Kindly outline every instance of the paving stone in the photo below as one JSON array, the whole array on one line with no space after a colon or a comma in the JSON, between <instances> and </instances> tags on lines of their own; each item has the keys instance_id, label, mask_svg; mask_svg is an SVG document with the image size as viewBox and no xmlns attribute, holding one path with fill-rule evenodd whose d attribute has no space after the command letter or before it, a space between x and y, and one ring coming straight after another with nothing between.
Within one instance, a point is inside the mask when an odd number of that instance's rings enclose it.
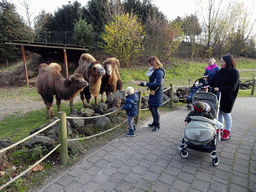
<instances>
[{"instance_id":1,"label":"paving stone","mask_svg":"<svg viewBox=\"0 0 256 192\"><path fill-rule=\"evenodd\" d=\"M192 174L181 171L180 170L178 177L177 178L188 183L192 184L192 183L194 179L194 175L192 175Z\"/></svg>"},{"instance_id":2,"label":"paving stone","mask_svg":"<svg viewBox=\"0 0 256 192\"><path fill-rule=\"evenodd\" d=\"M140 161L138 165L148 168L152 166L153 164L153 162L148 160L146 160L142 159L144 160Z\"/></svg>"},{"instance_id":3,"label":"paving stone","mask_svg":"<svg viewBox=\"0 0 256 192\"><path fill-rule=\"evenodd\" d=\"M97 175L102 169L98 167L94 166L93 166L87 170L86 171L87 174L92 175Z\"/></svg>"},{"instance_id":4,"label":"paving stone","mask_svg":"<svg viewBox=\"0 0 256 192\"><path fill-rule=\"evenodd\" d=\"M140 161L132 159L129 159L129 160L125 162L125 165L132 167L136 166Z\"/></svg>"},{"instance_id":5,"label":"paving stone","mask_svg":"<svg viewBox=\"0 0 256 192\"><path fill-rule=\"evenodd\" d=\"M149 154L145 156L145 160L154 161L155 161L159 158L158 157L157 155Z\"/></svg>"},{"instance_id":6,"label":"paving stone","mask_svg":"<svg viewBox=\"0 0 256 192\"><path fill-rule=\"evenodd\" d=\"M116 192L117 191L128 192L134 187L133 184L129 183L125 182L127 183L121 183L115 187Z\"/></svg>"},{"instance_id":7,"label":"paving stone","mask_svg":"<svg viewBox=\"0 0 256 192\"><path fill-rule=\"evenodd\" d=\"M154 173L158 173L158 174L162 173L165 168L157 165L153 165L149 168L149 172L150 171Z\"/></svg>"},{"instance_id":8,"label":"paving stone","mask_svg":"<svg viewBox=\"0 0 256 192\"><path fill-rule=\"evenodd\" d=\"M200 190L201 191L205 191L205 192L209 190L209 184L210 186L209 182L201 181L203 180L194 179L192 185L193 188L196 189Z\"/></svg>"},{"instance_id":9,"label":"paving stone","mask_svg":"<svg viewBox=\"0 0 256 192\"><path fill-rule=\"evenodd\" d=\"M136 188L140 189L144 191L149 191L149 190L151 187L152 183L149 181L142 179L141 179L136 183L135 188Z\"/></svg>"},{"instance_id":10,"label":"paving stone","mask_svg":"<svg viewBox=\"0 0 256 192\"><path fill-rule=\"evenodd\" d=\"M201 172L197 172L195 176L198 180L202 180L208 182L210 182L212 177L212 175L205 173Z\"/></svg>"},{"instance_id":11,"label":"paving stone","mask_svg":"<svg viewBox=\"0 0 256 192\"><path fill-rule=\"evenodd\" d=\"M161 192L159 191L164 192L169 192L170 186L161 182L158 181L153 185L152 190L154 191Z\"/></svg>"},{"instance_id":12,"label":"paving stone","mask_svg":"<svg viewBox=\"0 0 256 192\"><path fill-rule=\"evenodd\" d=\"M107 166L100 171L100 173L111 176L111 175L117 171L117 168L113 167L109 165Z\"/></svg>"},{"instance_id":13,"label":"paving stone","mask_svg":"<svg viewBox=\"0 0 256 192\"><path fill-rule=\"evenodd\" d=\"M166 184L171 185L174 183L175 177L171 175L165 173L161 174L161 175L159 179L159 181L160 181Z\"/></svg>"},{"instance_id":14,"label":"paving stone","mask_svg":"<svg viewBox=\"0 0 256 192\"><path fill-rule=\"evenodd\" d=\"M90 168L93 164L93 163L86 161L82 161L82 163L78 165L78 168L86 169Z\"/></svg>"},{"instance_id":15,"label":"paving stone","mask_svg":"<svg viewBox=\"0 0 256 192\"><path fill-rule=\"evenodd\" d=\"M113 174L112 174L109 180L114 182L119 183L122 179L123 181L123 179L125 176L125 174L122 174L117 172Z\"/></svg>"},{"instance_id":16,"label":"paving stone","mask_svg":"<svg viewBox=\"0 0 256 192\"><path fill-rule=\"evenodd\" d=\"M165 167L169 164L169 161L164 160L159 158L158 160L157 158L157 162L156 160L155 164L160 166Z\"/></svg>"},{"instance_id":17,"label":"paving stone","mask_svg":"<svg viewBox=\"0 0 256 192\"><path fill-rule=\"evenodd\" d=\"M180 170L181 169L178 169L169 165L168 166L165 170L164 172L174 176L177 176L179 174Z\"/></svg>"},{"instance_id":18,"label":"paving stone","mask_svg":"<svg viewBox=\"0 0 256 192\"><path fill-rule=\"evenodd\" d=\"M84 173L75 178L75 181L81 183L81 184L85 184L89 182L93 177L90 175L86 173Z\"/></svg>"},{"instance_id":19,"label":"paving stone","mask_svg":"<svg viewBox=\"0 0 256 192\"><path fill-rule=\"evenodd\" d=\"M149 171L146 171L142 177L144 179L148 181L152 181L150 182L156 181L156 180L159 176L160 175Z\"/></svg>"},{"instance_id":20,"label":"paving stone","mask_svg":"<svg viewBox=\"0 0 256 192\"><path fill-rule=\"evenodd\" d=\"M244 186L242 187L247 187L248 185L248 179L243 178L235 175L232 175L231 178L231 183L233 183L237 185Z\"/></svg>"},{"instance_id":21,"label":"paving stone","mask_svg":"<svg viewBox=\"0 0 256 192\"><path fill-rule=\"evenodd\" d=\"M96 153L94 154L97 156L102 157L106 155L107 155L108 152L104 151L105 150L101 150Z\"/></svg>"},{"instance_id":22,"label":"paving stone","mask_svg":"<svg viewBox=\"0 0 256 192\"><path fill-rule=\"evenodd\" d=\"M64 187L64 191L67 192L83 192L82 187L83 189L83 185L77 182L71 182L65 189Z\"/></svg>"},{"instance_id":23,"label":"paving stone","mask_svg":"<svg viewBox=\"0 0 256 192\"><path fill-rule=\"evenodd\" d=\"M179 180L177 179L174 183L172 187L177 190L183 192L187 192L190 185L190 184L181 180Z\"/></svg>"},{"instance_id":24,"label":"paving stone","mask_svg":"<svg viewBox=\"0 0 256 192\"><path fill-rule=\"evenodd\" d=\"M58 192L62 191L62 190L64 187L56 183L55 183L50 186L45 190L43 191L46 192Z\"/></svg>"},{"instance_id":25,"label":"paving stone","mask_svg":"<svg viewBox=\"0 0 256 192\"><path fill-rule=\"evenodd\" d=\"M92 162L90 163L95 163L102 159L102 157L96 156L92 156L88 158L87 161Z\"/></svg>"},{"instance_id":26,"label":"paving stone","mask_svg":"<svg viewBox=\"0 0 256 192\"><path fill-rule=\"evenodd\" d=\"M123 164L124 166L124 162L120 160L116 159L114 159L110 165L111 166L116 168L120 168Z\"/></svg>"},{"instance_id":27,"label":"paving stone","mask_svg":"<svg viewBox=\"0 0 256 192\"><path fill-rule=\"evenodd\" d=\"M114 182L108 181L106 182L102 185L101 184L101 189L105 192L113 192L115 188L115 186L116 188L118 184Z\"/></svg>"},{"instance_id":28,"label":"paving stone","mask_svg":"<svg viewBox=\"0 0 256 192\"><path fill-rule=\"evenodd\" d=\"M120 167L117 171L120 173L124 174L128 174L133 168L129 166L124 165Z\"/></svg>"},{"instance_id":29,"label":"paving stone","mask_svg":"<svg viewBox=\"0 0 256 192\"><path fill-rule=\"evenodd\" d=\"M138 160L142 160L144 157L145 156L140 154L136 154L132 156L132 159Z\"/></svg>"},{"instance_id":30,"label":"paving stone","mask_svg":"<svg viewBox=\"0 0 256 192\"><path fill-rule=\"evenodd\" d=\"M81 168L74 168L74 169L68 172L68 174L75 177L81 175L81 174L86 172L87 171Z\"/></svg>"},{"instance_id":31,"label":"paving stone","mask_svg":"<svg viewBox=\"0 0 256 192\"><path fill-rule=\"evenodd\" d=\"M247 188L246 187L242 187L238 185L232 184L231 182L230 187L230 191L235 192L248 192Z\"/></svg>"},{"instance_id":32,"label":"paving stone","mask_svg":"<svg viewBox=\"0 0 256 192\"><path fill-rule=\"evenodd\" d=\"M210 183L210 190L216 191L217 192L221 192L228 191L228 186L229 185L218 182L212 180Z\"/></svg>"},{"instance_id":33,"label":"paving stone","mask_svg":"<svg viewBox=\"0 0 256 192\"><path fill-rule=\"evenodd\" d=\"M139 175L143 175L147 169L147 168L137 165L138 166L135 166L132 170L132 172L138 174Z\"/></svg>"},{"instance_id":34,"label":"paving stone","mask_svg":"<svg viewBox=\"0 0 256 192\"><path fill-rule=\"evenodd\" d=\"M100 174L96 175L96 176L92 178L92 181L97 183L102 184L108 180L110 176L108 176L103 174Z\"/></svg>"},{"instance_id":35,"label":"paving stone","mask_svg":"<svg viewBox=\"0 0 256 192\"><path fill-rule=\"evenodd\" d=\"M130 183L134 183L133 184L137 183L137 182L140 178L141 176L138 175L133 173L127 173L129 174L125 175L124 179L122 179Z\"/></svg>"},{"instance_id":36,"label":"paving stone","mask_svg":"<svg viewBox=\"0 0 256 192\"><path fill-rule=\"evenodd\" d=\"M236 164L233 166L233 170L236 171L246 174L248 173L248 167L247 166L243 166L237 165Z\"/></svg>"},{"instance_id":37,"label":"paving stone","mask_svg":"<svg viewBox=\"0 0 256 192\"><path fill-rule=\"evenodd\" d=\"M69 175L65 175L63 176L59 179L58 179L57 183L63 186L67 186L69 183L73 181L74 177L73 177Z\"/></svg>"},{"instance_id":38,"label":"paving stone","mask_svg":"<svg viewBox=\"0 0 256 192\"><path fill-rule=\"evenodd\" d=\"M85 192L90 192L95 191L100 188L100 184L93 182L89 181L91 182L89 182L85 185L83 185L82 190Z\"/></svg>"}]
</instances>

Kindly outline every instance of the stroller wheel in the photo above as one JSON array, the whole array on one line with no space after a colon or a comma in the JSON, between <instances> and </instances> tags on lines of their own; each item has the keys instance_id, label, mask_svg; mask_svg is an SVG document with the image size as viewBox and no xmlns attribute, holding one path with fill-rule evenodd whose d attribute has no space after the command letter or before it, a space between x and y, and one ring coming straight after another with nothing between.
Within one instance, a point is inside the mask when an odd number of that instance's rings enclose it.
<instances>
[{"instance_id":1,"label":"stroller wheel","mask_svg":"<svg viewBox=\"0 0 256 192\"><path fill-rule=\"evenodd\" d=\"M192 106L191 108L191 105L187 104L187 106L186 106L188 110L191 110Z\"/></svg>"},{"instance_id":2,"label":"stroller wheel","mask_svg":"<svg viewBox=\"0 0 256 192\"><path fill-rule=\"evenodd\" d=\"M180 152L180 156L183 158L187 158L189 154L189 151L187 150L181 150Z\"/></svg>"},{"instance_id":3,"label":"stroller wheel","mask_svg":"<svg viewBox=\"0 0 256 192\"><path fill-rule=\"evenodd\" d=\"M212 162L214 166L217 166L219 163L219 158L217 157L213 159L212 158Z\"/></svg>"}]
</instances>

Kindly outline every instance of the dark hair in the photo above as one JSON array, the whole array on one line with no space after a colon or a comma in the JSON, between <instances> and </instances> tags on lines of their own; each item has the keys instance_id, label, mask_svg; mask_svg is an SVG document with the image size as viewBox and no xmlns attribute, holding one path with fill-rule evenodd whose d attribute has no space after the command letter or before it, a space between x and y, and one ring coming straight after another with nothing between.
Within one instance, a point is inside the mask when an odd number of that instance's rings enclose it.
<instances>
[{"instance_id":1,"label":"dark hair","mask_svg":"<svg viewBox=\"0 0 256 192\"><path fill-rule=\"evenodd\" d=\"M225 55L222 57L223 59L226 63L226 69L232 69L236 68L236 62L233 57L232 55L228 54L226 55Z\"/></svg>"}]
</instances>

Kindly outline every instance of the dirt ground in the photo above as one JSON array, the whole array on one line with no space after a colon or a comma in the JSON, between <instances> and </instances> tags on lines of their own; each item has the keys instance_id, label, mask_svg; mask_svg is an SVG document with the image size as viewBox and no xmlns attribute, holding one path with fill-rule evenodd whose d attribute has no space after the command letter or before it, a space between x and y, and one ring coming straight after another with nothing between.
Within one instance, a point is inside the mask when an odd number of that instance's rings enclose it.
<instances>
[{"instance_id":1,"label":"dirt ground","mask_svg":"<svg viewBox=\"0 0 256 192\"><path fill-rule=\"evenodd\" d=\"M36 101L27 99L25 98L21 98L23 99L1 99L0 102L0 120L2 120L9 116L13 114L21 115L26 113L32 110L38 110L46 107L43 101L43 100ZM81 101L80 98L80 96L76 96L75 100L73 101L76 102ZM61 103L63 104L65 103L69 104L69 101L66 101L62 100ZM56 101L54 99L54 105ZM82 105L82 102L81 103Z\"/></svg>"}]
</instances>

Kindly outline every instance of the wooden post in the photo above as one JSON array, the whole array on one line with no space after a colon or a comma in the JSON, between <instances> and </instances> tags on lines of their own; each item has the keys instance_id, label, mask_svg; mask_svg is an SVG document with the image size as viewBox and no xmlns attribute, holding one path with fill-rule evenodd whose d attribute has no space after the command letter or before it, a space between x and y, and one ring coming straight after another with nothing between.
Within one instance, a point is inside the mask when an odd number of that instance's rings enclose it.
<instances>
[{"instance_id":1,"label":"wooden post","mask_svg":"<svg viewBox=\"0 0 256 192\"><path fill-rule=\"evenodd\" d=\"M255 77L253 73L252 76L252 88L251 95L254 95L255 83Z\"/></svg>"},{"instance_id":2,"label":"wooden post","mask_svg":"<svg viewBox=\"0 0 256 192\"><path fill-rule=\"evenodd\" d=\"M67 136L66 119L66 113L61 111L59 113L58 111L58 116L60 120L59 127L59 141L61 145L60 148L60 162L63 164L67 163L68 159L68 153L67 140Z\"/></svg>"},{"instance_id":3,"label":"wooden post","mask_svg":"<svg viewBox=\"0 0 256 192\"><path fill-rule=\"evenodd\" d=\"M170 91L170 108L173 108L174 106L173 101L173 97L174 85L172 84L170 84L170 88L171 86Z\"/></svg>"},{"instance_id":4,"label":"wooden post","mask_svg":"<svg viewBox=\"0 0 256 192\"><path fill-rule=\"evenodd\" d=\"M64 50L64 60L66 71L66 79L69 75L68 74L68 67L67 56L66 49L62 49Z\"/></svg>"},{"instance_id":5,"label":"wooden post","mask_svg":"<svg viewBox=\"0 0 256 192\"><path fill-rule=\"evenodd\" d=\"M137 112L137 116L135 118L135 124L138 124L139 120L141 106L142 96L142 91L140 91L138 92L139 96L138 107Z\"/></svg>"},{"instance_id":6,"label":"wooden post","mask_svg":"<svg viewBox=\"0 0 256 192\"><path fill-rule=\"evenodd\" d=\"M29 85L28 75L27 68L26 59L24 47L22 44L21 48L23 59L23 61L25 73L26 85Z\"/></svg>"}]
</instances>

